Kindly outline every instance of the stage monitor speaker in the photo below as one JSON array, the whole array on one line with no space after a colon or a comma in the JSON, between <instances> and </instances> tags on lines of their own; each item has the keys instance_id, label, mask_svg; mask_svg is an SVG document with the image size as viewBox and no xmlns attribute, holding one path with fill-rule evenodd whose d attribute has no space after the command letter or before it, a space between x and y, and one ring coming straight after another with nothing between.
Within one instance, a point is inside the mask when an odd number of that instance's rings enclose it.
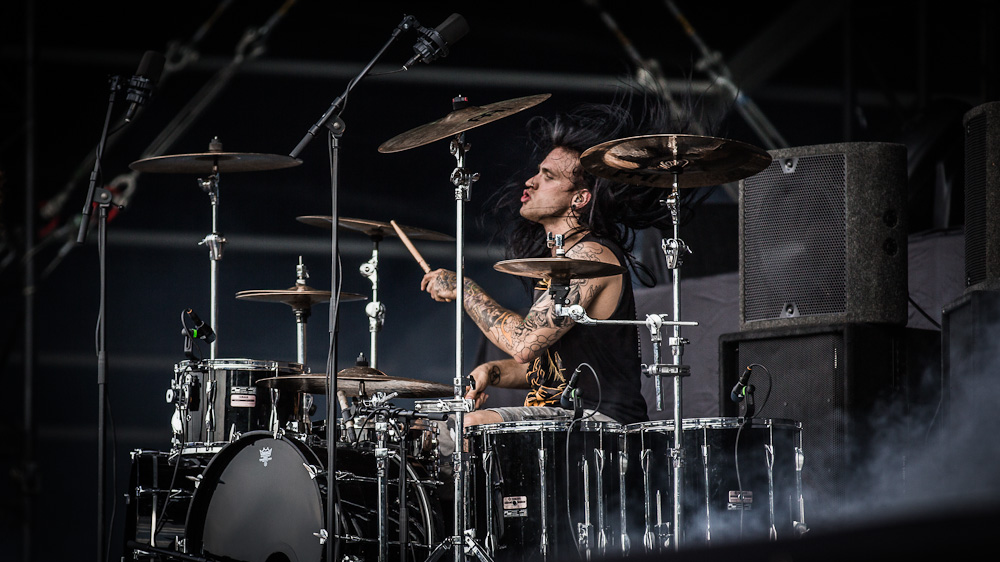
<instances>
[{"instance_id":1,"label":"stage monitor speaker","mask_svg":"<svg viewBox=\"0 0 1000 562\"><path fill-rule=\"evenodd\" d=\"M929 330L917 330L891 325L854 323L744 331L720 335L720 411L723 416L746 417L748 405L753 405L752 417L795 420L802 423L804 462L802 474L807 522L831 522L840 518L851 503L880 484L901 485L910 439L925 432L917 426L929 424L933 416L925 413L939 406L941 387L940 364L940 332ZM730 398L739 376L749 366L753 366L749 381L753 391L738 403Z\"/></svg>"},{"instance_id":2,"label":"stage monitor speaker","mask_svg":"<svg viewBox=\"0 0 1000 562\"><path fill-rule=\"evenodd\" d=\"M989 412L994 409L994 403L1000 392L1000 379L997 375L1000 364L1000 354L997 349L1000 338L1000 291L977 290L967 292L957 299L945 305L942 311L942 369L949 383L948 394L948 415L968 418L971 412Z\"/></svg>"},{"instance_id":3,"label":"stage monitor speaker","mask_svg":"<svg viewBox=\"0 0 1000 562\"><path fill-rule=\"evenodd\" d=\"M740 330L855 322L905 325L907 321L907 153L904 145L892 143L843 143L771 150L772 162L764 171L740 181L739 208Z\"/></svg>"},{"instance_id":4,"label":"stage monitor speaker","mask_svg":"<svg viewBox=\"0 0 1000 562\"><path fill-rule=\"evenodd\" d=\"M1000 102L992 102L975 107L965 114L963 121L965 133L965 269L967 291L1000 289L1000 167Z\"/></svg>"}]
</instances>

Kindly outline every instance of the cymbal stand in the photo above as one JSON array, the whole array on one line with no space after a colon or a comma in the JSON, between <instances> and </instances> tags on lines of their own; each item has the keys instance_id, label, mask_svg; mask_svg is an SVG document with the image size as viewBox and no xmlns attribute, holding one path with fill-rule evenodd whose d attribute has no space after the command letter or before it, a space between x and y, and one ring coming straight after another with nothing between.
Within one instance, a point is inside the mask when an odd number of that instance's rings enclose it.
<instances>
[{"instance_id":1,"label":"cymbal stand","mask_svg":"<svg viewBox=\"0 0 1000 562\"><path fill-rule=\"evenodd\" d=\"M311 307L308 305L300 307L293 307L296 323L297 362L304 366L306 365L307 353L307 332L306 327L308 319L311 315ZM309 276L308 271L300 255L298 264L296 267L296 286L301 287L306 285L306 280Z\"/></svg>"},{"instance_id":2,"label":"cymbal stand","mask_svg":"<svg viewBox=\"0 0 1000 562\"><path fill-rule=\"evenodd\" d=\"M378 335L384 323L385 307L378 297L379 283L378 269L379 261L379 244L383 237L379 234L371 234L373 245L371 258L360 266L360 273L372 283L372 300L366 305L365 312L369 319L370 342L370 352L369 365L373 368L378 368L377 358L378 354Z\"/></svg>"},{"instance_id":3,"label":"cymbal stand","mask_svg":"<svg viewBox=\"0 0 1000 562\"><path fill-rule=\"evenodd\" d=\"M218 322L218 279L219 261L221 260L226 240L218 231L219 181L218 163L216 160L213 164L213 173L206 179L198 178L200 188L207 193L210 199L212 214L212 232L198 244L207 246L209 250L210 264L210 324L216 332L217 338L210 344L210 358L214 360L217 356L219 323ZM210 144L210 150L221 152L221 144L216 137Z\"/></svg>"},{"instance_id":4,"label":"cymbal stand","mask_svg":"<svg viewBox=\"0 0 1000 562\"><path fill-rule=\"evenodd\" d=\"M456 158L456 167L449 178L455 186L456 212L456 262L455 335L456 339L455 372L453 383L454 397L449 400L434 400L415 403L415 410L422 412L454 413L456 444L452 455L454 491L454 508L453 535L436 548L428 558L428 562L436 560L450 541L455 562L462 562L466 551L476 556L483 562L492 562L484 548L478 544L466 523L466 506L468 453L464 449L464 414L474 409L473 401L464 398L465 378L463 368L464 277L464 205L470 199L471 185L480 178L478 173L470 173L465 166L466 154L470 148L463 132L456 135L450 143L450 153ZM453 109L458 110L468 105L468 99L460 96L453 99Z\"/></svg>"}]
</instances>

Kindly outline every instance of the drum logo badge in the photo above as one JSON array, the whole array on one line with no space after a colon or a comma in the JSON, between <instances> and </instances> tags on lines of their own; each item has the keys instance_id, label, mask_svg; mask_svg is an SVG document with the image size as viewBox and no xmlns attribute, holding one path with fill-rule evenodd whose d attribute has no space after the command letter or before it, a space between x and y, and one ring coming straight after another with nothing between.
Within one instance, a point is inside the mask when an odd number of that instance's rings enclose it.
<instances>
[{"instance_id":1,"label":"drum logo badge","mask_svg":"<svg viewBox=\"0 0 1000 562\"><path fill-rule=\"evenodd\" d=\"M266 468L272 457L272 449L268 447L264 447L260 449L260 456L259 460Z\"/></svg>"}]
</instances>

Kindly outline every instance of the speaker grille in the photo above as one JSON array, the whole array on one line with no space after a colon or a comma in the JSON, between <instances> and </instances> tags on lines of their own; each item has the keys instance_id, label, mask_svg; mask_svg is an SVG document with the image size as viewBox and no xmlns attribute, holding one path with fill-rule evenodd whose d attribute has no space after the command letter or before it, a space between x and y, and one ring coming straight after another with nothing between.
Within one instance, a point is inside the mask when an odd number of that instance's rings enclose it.
<instances>
[{"instance_id":1,"label":"speaker grille","mask_svg":"<svg viewBox=\"0 0 1000 562\"><path fill-rule=\"evenodd\" d=\"M965 214L965 270L967 287L983 282L987 279L988 221L986 158L986 152L988 127L986 113L981 113L968 119L966 126L966 183L965 187L967 204Z\"/></svg>"},{"instance_id":2,"label":"speaker grille","mask_svg":"<svg viewBox=\"0 0 1000 562\"><path fill-rule=\"evenodd\" d=\"M846 255L845 154L822 155L775 159L764 171L746 180L744 186L743 239L756 241L744 247L744 268L745 322L781 317L838 314L846 312ZM794 233L794 243L789 243L787 233Z\"/></svg>"}]
</instances>

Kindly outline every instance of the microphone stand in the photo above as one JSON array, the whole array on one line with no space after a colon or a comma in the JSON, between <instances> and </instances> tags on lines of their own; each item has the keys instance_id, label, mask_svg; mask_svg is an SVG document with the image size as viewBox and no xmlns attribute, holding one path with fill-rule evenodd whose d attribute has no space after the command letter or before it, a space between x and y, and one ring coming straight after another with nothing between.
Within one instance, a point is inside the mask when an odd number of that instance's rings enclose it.
<instances>
[{"instance_id":1,"label":"microphone stand","mask_svg":"<svg viewBox=\"0 0 1000 562\"><path fill-rule=\"evenodd\" d=\"M336 414L337 379L336 374L337 358L338 312L340 280L338 227L339 220L337 196L338 192L340 139L345 129L345 123L340 117L346 99L355 86L368 74L392 43L396 41L401 33L416 25L416 19L408 14L394 30L389 39L356 77L351 80L343 93L334 100L330 106L289 154L295 159L323 126L329 130L329 151L331 182L331 198L332 286L329 315L330 345L327 366L327 455L328 493L325 517L327 527L321 535L324 542L333 539L335 547L331 549L329 543L325 549L325 562L334 562L339 558L334 551L339 549L339 521L334 497L337 493L336 474L336 445L337 441Z\"/></svg>"},{"instance_id":2,"label":"microphone stand","mask_svg":"<svg viewBox=\"0 0 1000 562\"><path fill-rule=\"evenodd\" d=\"M110 78L110 89L107 112L96 153L95 164L91 174L87 197L83 208L77 244L85 244L93 204L97 202L98 210L99 233L98 246L100 283L97 338L98 430L97 529L97 561L101 562L106 555L105 525L106 441L105 416L106 400L107 363L105 335L106 331L106 251L108 210L112 203L111 191L96 186L111 118L118 91L121 87L121 79L118 75Z\"/></svg>"}]
</instances>

